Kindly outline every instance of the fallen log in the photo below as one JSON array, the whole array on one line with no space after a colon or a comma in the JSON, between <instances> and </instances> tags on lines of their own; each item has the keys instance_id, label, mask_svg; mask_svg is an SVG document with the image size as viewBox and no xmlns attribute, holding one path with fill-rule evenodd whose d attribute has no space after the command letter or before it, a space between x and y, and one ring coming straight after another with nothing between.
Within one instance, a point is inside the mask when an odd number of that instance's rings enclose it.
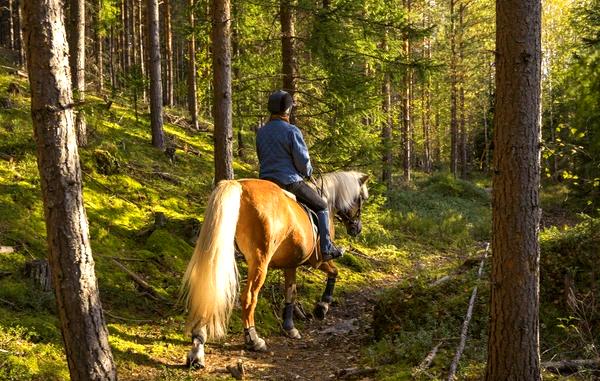
<instances>
[{"instance_id":1,"label":"fallen log","mask_svg":"<svg viewBox=\"0 0 600 381\"><path fill-rule=\"evenodd\" d=\"M595 359L581 359L569 360L555 361L545 362L541 364L542 368L543 368L553 373L560 374L568 374L575 373L583 369L587 369L596 370L600 369L600 357Z\"/></svg>"},{"instance_id":2,"label":"fallen log","mask_svg":"<svg viewBox=\"0 0 600 381\"><path fill-rule=\"evenodd\" d=\"M461 357L465 347L467 336L468 328L472 315L474 305L477 294L478 286L475 286L472 292L469 303L466 316L462 327L459 346L458 347L454 358L451 364L449 374L447 380L451 381L455 380L455 374ZM489 251L489 243L487 243L485 247L485 251L479 267L477 281L479 281L482 275L483 271L483 267Z\"/></svg>"},{"instance_id":3,"label":"fallen log","mask_svg":"<svg viewBox=\"0 0 600 381\"><path fill-rule=\"evenodd\" d=\"M436 345L435 345L425 358L419 365L417 368L417 373L423 372L424 371L428 369L435 358L440 347L443 343L443 341L441 341Z\"/></svg>"}]
</instances>

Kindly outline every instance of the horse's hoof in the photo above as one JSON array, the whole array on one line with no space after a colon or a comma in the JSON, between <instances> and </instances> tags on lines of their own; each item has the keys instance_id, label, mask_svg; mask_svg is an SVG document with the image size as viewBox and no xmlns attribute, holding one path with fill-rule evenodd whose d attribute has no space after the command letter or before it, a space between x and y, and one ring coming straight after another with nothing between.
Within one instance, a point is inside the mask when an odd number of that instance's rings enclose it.
<instances>
[{"instance_id":1,"label":"horse's hoof","mask_svg":"<svg viewBox=\"0 0 600 381\"><path fill-rule=\"evenodd\" d=\"M191 355L186 358L186 367L190 368L191 369L205 369L204 358L199 358Z\"/></svg>"},{"instance_id":2,"label":"horse's hoof","mask_svg":"<svg viewBox=\"0 0 600 381\"><path fill-rule=\"evenodd\" d=\"M245 346L247 350L258 352L263 352L267 351L267 348L265 340L261 338L256 338L258 339L254 342L246 342Z\"/></svg>"},{"instance_id":3,"label":"horse's hoof","mask_svg":"<svg viewBox=\"0 0 600 381\"><path fill-rule=\"evenodd\" d=\"M293 328L289 330L283 330L286 337L294 339L300 339L301 337L300 333L299 332L296 328Z\"/></svg>"},{"instance_id":4,"label":"horse's hoof","mask_svg":"<svg viewBox=\"0 0 600 381\"><path fill-rule=\"evenodd\" d=\"M326 317L329 308L329 304L324 302L318 302L314 310L314 314L317 319L322 320Z\"/></svg>"}]
</instances>

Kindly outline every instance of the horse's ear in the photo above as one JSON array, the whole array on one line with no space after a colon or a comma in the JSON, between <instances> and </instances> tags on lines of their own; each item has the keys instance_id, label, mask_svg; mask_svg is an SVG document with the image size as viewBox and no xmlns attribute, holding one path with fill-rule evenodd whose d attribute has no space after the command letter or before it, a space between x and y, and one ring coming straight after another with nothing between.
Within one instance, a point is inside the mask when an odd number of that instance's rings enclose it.
<instances>
[{"instance_id":1,"label":"horse's ear","mask_svg":"<svg viewBox=\"0 0 600 381\"><path fill-rule=\"evenodd\" d=\"M368 174L362 174L359 180L361 185L364 184L370 179L370 175Z\"/></svg>"}]
</instances>

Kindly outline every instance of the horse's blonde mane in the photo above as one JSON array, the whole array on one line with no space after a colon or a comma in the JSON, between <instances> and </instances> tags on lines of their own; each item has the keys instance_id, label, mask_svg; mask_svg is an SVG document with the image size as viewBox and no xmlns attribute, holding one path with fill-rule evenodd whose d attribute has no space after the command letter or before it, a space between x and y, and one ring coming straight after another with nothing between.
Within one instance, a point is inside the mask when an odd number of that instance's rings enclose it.
<instances>
[{"instance_id":1,"label":"horse's blonde mane","mask_svg":"<svg viewBox=\"0 0 600 381\"><path fill-rule=\"evenodd\" d=\"M324 195L327 199L330 208L336 210L348 210L360 195L365 199L368 197L368 191L363 179L367 178L364 173L353 171L338 172L328 173L315 179L318 188L323 187Z\"/></svg>"}]
</instances>

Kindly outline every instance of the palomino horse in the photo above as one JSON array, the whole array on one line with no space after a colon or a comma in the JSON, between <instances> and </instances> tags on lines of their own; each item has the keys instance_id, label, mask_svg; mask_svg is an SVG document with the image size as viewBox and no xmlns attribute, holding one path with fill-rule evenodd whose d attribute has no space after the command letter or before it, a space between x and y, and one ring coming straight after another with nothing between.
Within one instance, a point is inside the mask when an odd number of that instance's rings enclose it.
<instances>
[{"instance_id":1,"label":"palomino horse","mask_svg":"<svg viewBox=\"0 0 600 381\"><path fill-rule=\"evenodd\" d=\"M201 230L193 255L186 270L183 287L188 309L186 332L192 335L192 348L187 357L188 365L204 367L204 345L208 337L220 338L226 334L228 321L238 292L238 274L235 258L235 245L247 260L248 272L246 287L241 295L242 316L247 350L266 351L265 341L259 337L255 329L254 314L259 292L264 282L269 267L283 269L285 273L285 301L283 329L287 336L300 339L299 331L294 328L293 313L296 290L296 268L306 262L325 272L328 276L326 288L315 310L317 317L324 318L331 302L337 273L337 269L331 261L322 262L317 249L319 245L310 220L305 210L286 192L272 182L255 179L225 180L218 183L209 200ZM333 237L333 216L337 216L343 223L351 236L357 236L362 228L360 217L362 203L368 196L366 182L369 176L358 172L337 172L324 175L316 180L328 202L331 219L330 224Z\"/></svg>"}]
</instances>

